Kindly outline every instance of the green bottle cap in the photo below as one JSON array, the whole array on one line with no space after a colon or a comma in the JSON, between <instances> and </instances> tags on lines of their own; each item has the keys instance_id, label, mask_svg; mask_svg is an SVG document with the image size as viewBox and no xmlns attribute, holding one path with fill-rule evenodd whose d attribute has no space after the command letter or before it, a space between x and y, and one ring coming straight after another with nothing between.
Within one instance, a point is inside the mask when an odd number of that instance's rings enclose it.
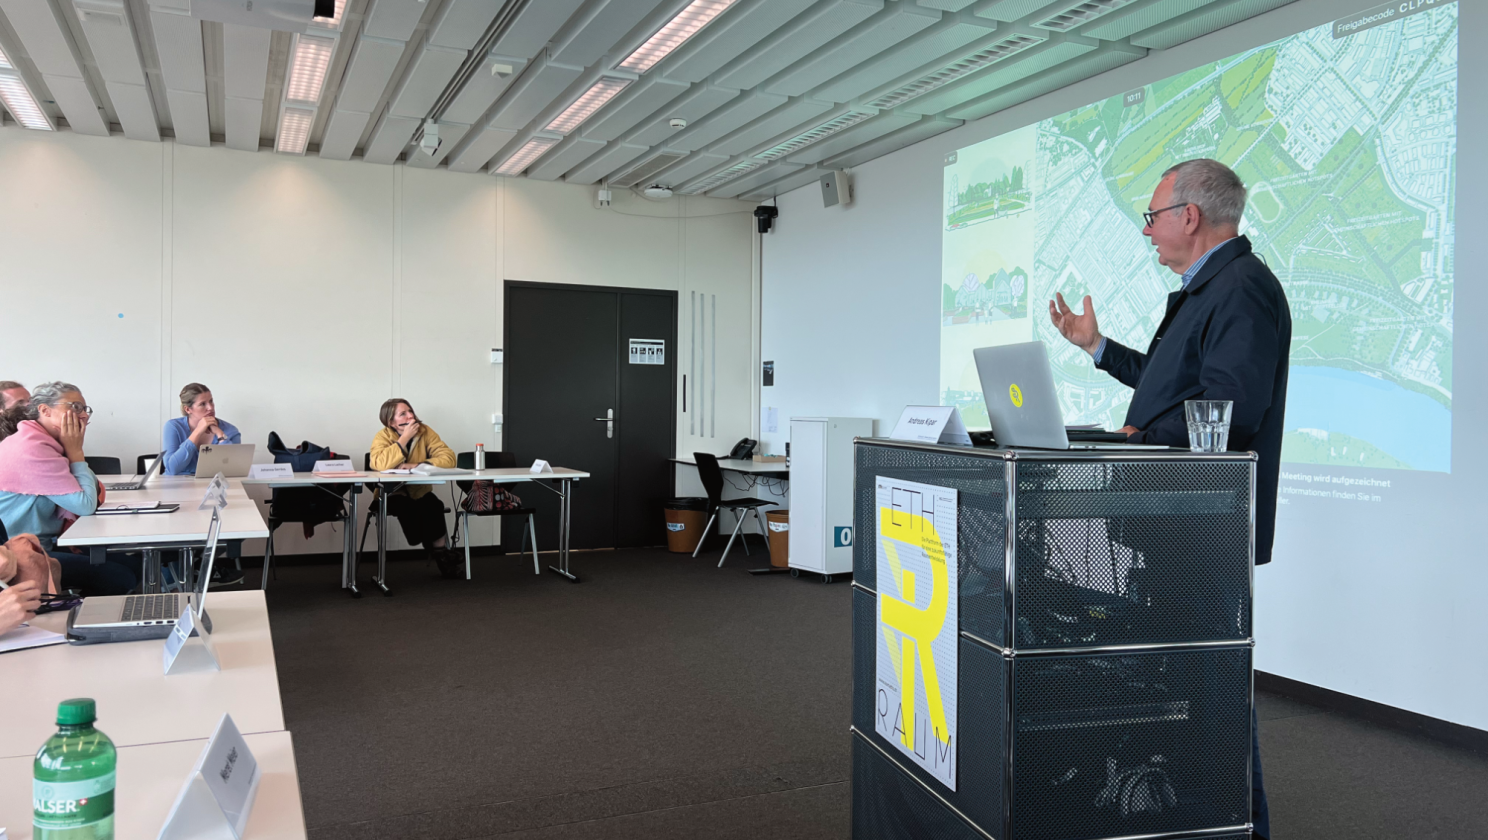
<instances>
[{"instance_id":1,"label":"green bottle cap","mask_svg":"<svg viewBox=\"0 0 1488 840\"><path fill-rule=\"evenodd\" d=\"M90 724L96 721L96 707L95 700L91 698L76 698L63 701L59 704L57 718L57 725L81 725Z\"/></svg>"}]
</instances>

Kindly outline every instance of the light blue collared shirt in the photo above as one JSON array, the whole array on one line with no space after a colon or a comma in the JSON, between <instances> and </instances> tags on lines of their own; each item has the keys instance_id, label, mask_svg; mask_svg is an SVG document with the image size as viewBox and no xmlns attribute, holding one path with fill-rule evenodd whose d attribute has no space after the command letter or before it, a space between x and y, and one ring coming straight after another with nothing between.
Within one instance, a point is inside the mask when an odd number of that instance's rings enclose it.
<instances>
[{"instance_id":1,"label":"light blue collared shirt","mask_svg":"<svg viewBox=\"0 0 1488 840\"><path fill-rule=\"evenodd\" d=\"M1193 263L1181 276L1181 288L1186 290L1193 278L1217 249L1236 237L1232 237L1217 244L1207 251ZM1109 340L1104 336L1092 356L1094 362L1099 365Z\"/></svg>"}]
</instances>

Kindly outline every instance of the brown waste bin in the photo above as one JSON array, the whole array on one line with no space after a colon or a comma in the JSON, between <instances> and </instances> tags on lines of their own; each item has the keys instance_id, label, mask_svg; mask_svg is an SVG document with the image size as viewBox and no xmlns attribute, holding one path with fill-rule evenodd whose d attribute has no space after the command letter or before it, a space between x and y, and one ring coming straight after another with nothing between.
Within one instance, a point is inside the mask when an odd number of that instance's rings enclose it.
<instances>
[{"instance_id":1,"label":"brown waste bin","mask_svg":"<svg viewBox=\"0 0 1488 840\"><path fill-rule=\"evenodd\" d=\"M664 506L664 510L667 530L667 542L669 551L676 553L692 553L701 540L707 521L707 499L698 497L670 499Z\"/></svg>"},{"instance_id":2,"label":"brown waste bin","mask_svg":"<svg viewBox=\"0 0 1488 840\"><path fill-rule=\"evenodd\" d=\"M789 514L788 509L768 510L765 515L768 532L768 541L771 566L779 568L788 568Z\"/></svg>"}]
</instances>

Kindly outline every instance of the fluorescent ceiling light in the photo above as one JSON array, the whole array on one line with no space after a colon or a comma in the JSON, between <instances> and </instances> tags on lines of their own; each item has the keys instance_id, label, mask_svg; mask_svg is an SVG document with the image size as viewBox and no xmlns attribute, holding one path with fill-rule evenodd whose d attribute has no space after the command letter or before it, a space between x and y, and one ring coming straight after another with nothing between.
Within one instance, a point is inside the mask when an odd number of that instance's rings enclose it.
<instances>
[{"instance_id":1,"label":"fluorescent ceiling light","mask_svg":"<svg viewBox=\"0 0 1488 840\"><path fill-rule=\"evenodd\" d=\"M719 171L702 181L689 186L682 194L688 195L696 195L715 188L744 175L764 165L765 161L756 158L743 161Z\"/></svg>"},{"instance_id":2,"label":"fluorescent ceiling light","mask_svg":"<svg viewBox=\"0 0 1488 840\"><path fill-rule=\"evenodd\" d=\"M0 52L0 103L4 104L6 110L25 128L52 131L53 126L2 50Z\"/></svg>"},{"instance_id":3,"label":"fluorescent ceiling light","mask_svg":"<svg viewBox=\"0 0 1488 840\"><path fill-rule=\"evenodd\" d=\"M1044 43L1043 39L1016 34L998 42L990 47L960 59L882 96L870 103L870 108L891 109L1008 58L1026 49Z\"/></svg>"},{"instance_id":4,"label":"fluorescent ceiling light","mask_svg":"<svg viewBox=\"0 0 1488 840\"><path fill-rule=\"evenodd\" d=\"M286 91L286 99L298 102L318 103L335 44L335 39L297 34L291 56Z\"/></svg>"},{"instance_id":5,"label":"fluorescent ceiling light","mask_svg":"<svg viewBox=\"0 0 1488 840\"><path fill-rule=\"evenodd\" d=\"M851 111L792 138L756 155L760 160L773 160L784 157L859 123L874 115L870 112Z\"/></svg>"},{"instance_id":6,"label":"fluorescent ceiling light","mask_svg":"<svg viewBox=\"0 0 1488 840\"><path fill-rule=\"evenodd\" d=\"M617 66L638 73L644 73L684 43L719 15L735 4L738 0L694 0Z\"/></svg>"},{"instance_id":7,"label":"fluorescent ceiling light","mask_svg":"<svg viewBox=\"0 0 1488 840\"><path fill-rule=\"evenodd\" d=\"M310 110L285 106L281 114L275 147L277 152L303 155L306 150L315 112Z\"/></svg>"},{"instance_id":8,"label":"fluorescent ceiling light","mask_svg":"<svg viewBox=\"0 0 1488 840\"><path fill-rule=\"evenodd\" d=\"M549 149L559 142L559 138L543 137L539 136L533 138L526 143L496 169L493 174L513 176L518 175L539 158Z\"/></svg>"},{"instance_id":9,"label":"fluorescent ceiling light","mask_svg":"<svg viewBox=\"0 0 1488 840\"><path fill-rule=\"evenodd\" d=\"M546 130L564 134L568 134L580 125L630 84L630 80L606 78L602 78L592 86L572 104L546 126Z\"/></svg>"}]
</instances>

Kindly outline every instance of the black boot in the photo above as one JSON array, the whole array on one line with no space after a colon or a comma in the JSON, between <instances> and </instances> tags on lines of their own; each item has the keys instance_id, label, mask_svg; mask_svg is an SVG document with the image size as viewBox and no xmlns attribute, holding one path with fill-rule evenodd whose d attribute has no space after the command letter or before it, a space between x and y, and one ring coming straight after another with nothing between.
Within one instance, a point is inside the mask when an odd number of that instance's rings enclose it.
<instances>
[{"instance_id":1,"label":"black boot","mask_svg":"<svg viewBox=\"0 0 1488 840\"><path fill-rule=\"evenodd\" d=\"M463 554L447 549L434 549L430 552L435 562L443 579L462 579L464 575L464 561Z\"/></svg>"}]
</instances>

